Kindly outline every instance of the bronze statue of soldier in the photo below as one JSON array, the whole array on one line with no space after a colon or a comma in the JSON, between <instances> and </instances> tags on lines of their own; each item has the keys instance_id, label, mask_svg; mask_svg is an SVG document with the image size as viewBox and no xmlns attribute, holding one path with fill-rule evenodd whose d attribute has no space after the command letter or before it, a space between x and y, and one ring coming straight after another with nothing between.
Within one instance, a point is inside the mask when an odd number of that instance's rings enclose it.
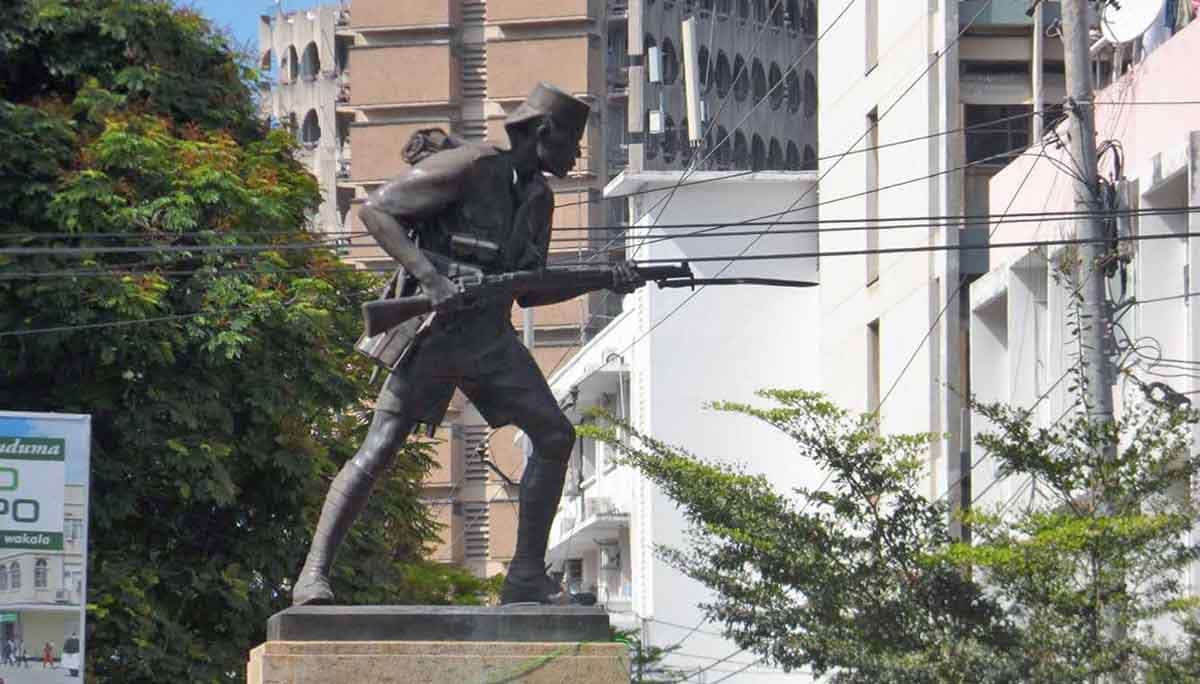
<instances>
[{"instance_id":1,"label":"bronze statue of soldier","mask_svg":"<svg viewBox=\"0 0 1200 684\"><path fill-rule=\"evenodd\" d=\"M380 246L401 265L401 274L392 282L395 294L421 292L433 302L435 312L402 331L402 345L390 340L394 366L379 395L369 433L354 458L347 462L329 488L308 556L292 591L295 606L333 602L329 576L336 549L365 505L373 484L392 463L399 449L419 425L436 426L441 422L456 387L462 390L492 427L514 424L528 436L533 448L520 482L520 500L516 546L501 597L502 603L561 603L563 588L545 574L545 551L575 439L574 428L560 408L535 361L510 324L513 296L497 298L465 311L439 316L438 305L452 300L460 291L438 263L464 263L487 274L546 267L555 197L542 172L564 177L574 166L590 109L587 103L542 82L505 121L512 149L460 141L455 147L431 154L370 195L359 215ZM580 290L517 295L522 307L551 304L577 296ZM624 292L637 286L629 267L620 267L613 288Z\"/></svg>"}]
</instances>

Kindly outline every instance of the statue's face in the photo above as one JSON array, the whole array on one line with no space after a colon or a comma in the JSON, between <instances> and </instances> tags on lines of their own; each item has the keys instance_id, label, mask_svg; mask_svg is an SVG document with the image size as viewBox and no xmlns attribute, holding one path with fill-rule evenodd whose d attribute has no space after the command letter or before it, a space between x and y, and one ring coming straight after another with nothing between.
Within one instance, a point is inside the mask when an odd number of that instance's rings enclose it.
<instances>
[{"instance_id":1,"label":"statue's face","mask_svg":"<svg viewBox=\"0 0 1200 684\"><path fill-rule=\"evenodd\" d=\"M574 168L576 159L580 157L581 151L579 141L580 136L572 132L566 127L554 124L553 120L548 120L549 125L539 128L538 145L538 157L542 169L560 178L564 177Z\"/></svg>"}]
</instances>

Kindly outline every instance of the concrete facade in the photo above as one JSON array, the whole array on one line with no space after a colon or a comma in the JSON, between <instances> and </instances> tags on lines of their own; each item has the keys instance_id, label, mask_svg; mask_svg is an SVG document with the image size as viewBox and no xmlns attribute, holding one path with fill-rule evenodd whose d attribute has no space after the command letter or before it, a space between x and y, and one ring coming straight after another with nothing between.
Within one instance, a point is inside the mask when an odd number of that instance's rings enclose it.
<instances>
[{"instance_id":1,"label":"concrete facade","mask_svg":"<svg viewBox=\"0 0 1200 684\"><path fill-rule=\"evenodd\" d=\"M818 340L811 332L817 326L819 300L816 290L741 286L705 288L688 303L690 289L660 289L651 284L626 297L624 312L553 375L550 386L566 405L573 420L586 420L587 410L598 406L626 419L635 429L709 459L740 463L769 477L783 492L794 486L816 487L820 473L796 454L789 440L766 425L705 409L705 403L720 400L758 402L753 392L765 388L819 388L822 374L817 358ZM665 648L683 642L663 663L693 674L691 681L714 681L757 659L743 652L721 663L713 662L738 651L737 646L719 636L718 625L702 624L699 605L710 596L701 585L681 575L654 553L658 545L686 547L688 524L674 502L636 470L616 463L606 445L581 439L569 470L567 487L554 526L548 558L573 592L591 592L609 611L615 627L640 629L645 644ZM713 171L697 173L691 178L713 182L679 188L676 198L663 208L651 209L657 198L652 192L633 199L635 215L646 215L629 239L631 244L648 238L638 258L680 260L735 254L744 249L751 255L816 251L815 233L768 236L751 246L752 237L719 235L735 228L720 228L708 239L655 239L663 233L654 224L735 222L752 212L782 210L815 183L814 172L765 172L732 178ZM742 261L721 274L816 280L815 260ZM605 191L616 195L677 185L681 172L621 173ZM807 677L755 666L746 670L745 682L807 681ZM727 266L727 261L691 261L696 277L713 277ZM815 218L815 209L797 215L797 219Z\"/></svg>"},{"instance_id":2,"label":"concrete facade","mask_svg":"<svg viewBox=\"0 0 1200 684\"><path fill-rule=\"evenodd\" d=\"M1031 114L1063 99L1062 42L1046 40L1044 29L1055 16L1059 5L1045 2L1033 17L1025 15L1026 2L975 2L912 3L863 0L820 4L819 32L829 31L821 41L818 82L822 221L842 221L841 230L822 230L821 352L827 391L836 402L851 410L878 411L884 432L930 432L948 435L931 449L922 489L930 498L948 495L956 503L963 462L962 435L969 422L959 398L970 391L966 284L987 270L985 252L958 252L954 246L986 242L988 221L964 222L961 217L988 213L988 179L1039 136L1040 117ZM864 254L872 250L931 248L947 250Z\"/></svg>"},{"instance_id":3,"label":"concrete facade","mask_svg":"<svg viewBox=\"0 0 1200 684\"><path fill-rule=\"evenodd\" d=\"M349 37L344 30L346 9L326 4L307 10L284 12L278 6L274 14L261 16L259 28L259 63L263 114L272 121L294 131L301 146L300 157L317 179L323 201L313 219L314 228L322 232L336 232L342 230L349 207L349 197L345 192L339 198L338 181L347 172L351 151L348 142L348 117L338 113L338 103L345 99L349 87L347 65Z\"/></svg>"}]
</instances>

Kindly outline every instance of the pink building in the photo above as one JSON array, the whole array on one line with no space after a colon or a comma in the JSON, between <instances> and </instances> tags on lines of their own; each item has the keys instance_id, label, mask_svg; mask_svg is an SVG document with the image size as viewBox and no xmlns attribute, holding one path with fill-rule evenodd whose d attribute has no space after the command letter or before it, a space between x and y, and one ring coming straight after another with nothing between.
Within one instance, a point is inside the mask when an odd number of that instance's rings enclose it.
<instances>
[{"instance_id":1,"label":"pink building","mask_svg":"<svg viewBox=\"0 0 1200 684\"><path fill-rule=\"evenodd\" d=\"M1135 215L1117 223L1118 234L1155 238L1121 243L1125 260L1109 280L1110 299L1116 306L1116 342L1141 382L1161 382L1200 401L1200 371L1178 371L1200 361L1200 307L1192 301L1200 291L1200 212L1185 208L1200 206L1200 79L1195 72L1200 48L1200 22L1193 22L1146 51L1135 45L1132 64L1094 50L1102 76L1114 68L1122 72L1096 94L1098 146L1113 140L1121 146L1101 153L1100 176L1113 181L1123 204L1134 210L1163 210L1168 213ZM991 245L987 273L970 285L970 357L971 390L982 400L1037 407L1039 419L1048 424L1065 412L1065 383L1050 391L1070 363L1071 339L1065 329L1066 293L1053 280L1054 263L1063 246L1003 247L1005 243L1072 238L1073 222L1038 215L1073 210L1072 159L1055 143L1068 134L1063 123L990 180ZM1002 504L1026 496L1028 481L996 481L992 463L975 452L972 485L982 505ZM1123 377L1114 391L1117 408L1140 397L1136 382ZM1200 593L1200 569L1193 568L1188 579L1191 593ZM1130 352L1129 340L1140 340L1136 349ZM987 428L977 420L976 433Z\"/></svg>"}]
</instances>

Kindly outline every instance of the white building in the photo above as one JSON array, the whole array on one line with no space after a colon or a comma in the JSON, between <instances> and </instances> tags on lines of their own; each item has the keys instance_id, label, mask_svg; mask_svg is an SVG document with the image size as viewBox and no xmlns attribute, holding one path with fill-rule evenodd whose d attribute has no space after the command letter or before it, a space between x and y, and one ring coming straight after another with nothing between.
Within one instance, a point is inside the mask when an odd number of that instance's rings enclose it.
<instances>
[{"instance_id":1,"label":"white building","mask_svg":"<svg viewBox=\"0 0 1200 684\"><path fill-rule=\"evenodd\" d=\"M587 408L599 405L627 418L634 428L706 458L738 462L769 476L783 492L793 486L815 486L818 473L795 455L792 441L762 423L705 409L705 402L724 400L755 402L754 391L765 388L819 388L822 374L817 357L817 290L746 286L706 287L693 298L689 289L660 289L650 284L625 299L624 312L550 378L557 397L571 405L572 419L579 420ZM641 629L647 645L665 647L684 642L664 665L694 672L708 668L688 681L715 681L747 665L755 664L730 682L807 682L805 675L774 673L719 635L719 625L702 624L699 604L708 597L705 588L666 565L653 551L657 545L685 547L687 524L674 502L632 468L616 465L603 445L581 440L551 537L549 560L566 571L568 584L576 591L593 591L612 614L614 626ZM764 172L680 188L672 200L652 210L662 193L643 194L631 200L634 217L652 211L639 225L717 223L785 209L815 184L814 172ZM728 261L695 261L712 256L814 252L816 233L769 235L751 246L754 237L740 236L655 240L665 229L646 228L632 233L627 244L634 259L690 260L696 278L715 277ZM721 275L816 280L814 259L739 262ZM608 195L674 187L680 172L621 173L605 190ZM688 181L711 180L728 174L698 171ZM794 218L814 218L811 209Z\"/></svg>"},{"instance_id":2,"label":"white building","mask_svg":"<svg viewBox=\"0 0 1200 684\"><path fill-rule=\"evenodd\" d=\"M826 390L837 403L853 411L879 410L884 432L931 432L949 435L931 448L923 490L932 498L948 493L953 503L962 495L956 484L965 459L960 438L968 420L959 397L969 393L966 284L987 270L985 252L957 252L953 246L987 241L988 224L967 225L958 217L988 213L988 179L1039 135L1042 118L1031 114L1063 99L1062 41L1045 39L1045 28L1061 11L1058 2L1043 2L1031 18L1025 0L951 0L931 3L878 0L843 0L820 3L819 104L821 219L845 230L821 230L821 253L858 252L847 256L822 256L821 355ZM860 252L893 248L918 251L866 254Z\"/></svg>"},{"instance_id":3,"label":"white building","mask_svg":"<svg viewBox=\"0 0 1200 684\"><path fill-rule=\"evenodd\" d=\"M305 10L285 12L277 4L274 15L261 15L259 29L259 65L262 77L261 105L265 116L294 130L301 145L300 157L318 181L323 202L313 220L315 229L328 232L341 230L353 196L353 188L338 189L338 180L350 177L349 127L354 114L345 107L349 100L349 52L354 39L348 27L348 10L343 7L324 5Z\"/></svg>"}]
</instances>

